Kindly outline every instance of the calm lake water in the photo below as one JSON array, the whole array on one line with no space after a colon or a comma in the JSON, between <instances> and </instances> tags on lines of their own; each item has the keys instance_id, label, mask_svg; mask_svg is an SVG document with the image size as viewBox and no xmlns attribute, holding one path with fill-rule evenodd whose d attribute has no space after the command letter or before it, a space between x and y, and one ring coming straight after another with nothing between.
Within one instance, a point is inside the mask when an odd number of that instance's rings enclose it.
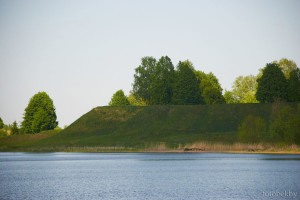
<instances>
[{"instance_id":1,"label":"calm lake water","mask_svg":"<svg viewBox=\"0 0 300 200\"><path fill-rule=\"evenodd\" d=\"M0 153L0 199L156 199L265 199L300 199L300 155L240 154L228 154L206 153L195 154L183 153L164 153L160 154L124 153L120 154L110 153Z\"/></svg>"}]
</instances>

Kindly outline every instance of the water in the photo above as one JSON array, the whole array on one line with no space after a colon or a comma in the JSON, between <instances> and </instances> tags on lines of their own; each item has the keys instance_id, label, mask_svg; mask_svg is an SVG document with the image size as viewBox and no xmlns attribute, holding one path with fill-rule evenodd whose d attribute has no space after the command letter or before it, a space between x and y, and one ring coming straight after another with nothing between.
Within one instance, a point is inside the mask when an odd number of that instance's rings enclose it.
<instances>
[{"instance_id":1,"label":"water","mask_svg":"<svg viewBox=\"0 0 300 200\"><path fill-rule=\"evenodd\" d=\"M149 154L135 153L131 154L99 153L0 153L0 199L131 199L240 199L300 199L300 155L240 154L220 154L212 153L190 154L171 154Z\"/></svg>"}]
</instances>

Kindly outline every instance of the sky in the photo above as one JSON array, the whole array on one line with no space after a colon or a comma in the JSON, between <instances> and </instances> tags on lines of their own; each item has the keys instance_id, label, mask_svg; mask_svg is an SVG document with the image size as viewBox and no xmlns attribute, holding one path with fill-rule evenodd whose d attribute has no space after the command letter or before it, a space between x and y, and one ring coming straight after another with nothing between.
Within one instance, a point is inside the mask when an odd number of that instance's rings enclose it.
<instances>
[{"instance_id":1,"label":"sky","mask_svg":"<svg viewBox=\"0 0 300 200\"><path fill-rule=\"evenodd\" d=\"M165 0L109 0L105 1L97 0L50 0L0 0L0 116L7 125L16 120L19 124L23 119L24 110L28 104L31 97L39 91L45 91L53 101L60 126L69 125L81 116L97 106L106 106L115 92L122 88L127 96L132 88L134 69L138 67L143 56L154 56L157 60L162 56L170 57L175 67L181 61L188 59L192 62L196 70L215 73L224 90L231 90L232 82L239 76L254 75L258 74L258 69L264 67L267 63L285 58L295 61L299 68L300 64L300 1L294 0Z\"/></svg>"}]
</instances>

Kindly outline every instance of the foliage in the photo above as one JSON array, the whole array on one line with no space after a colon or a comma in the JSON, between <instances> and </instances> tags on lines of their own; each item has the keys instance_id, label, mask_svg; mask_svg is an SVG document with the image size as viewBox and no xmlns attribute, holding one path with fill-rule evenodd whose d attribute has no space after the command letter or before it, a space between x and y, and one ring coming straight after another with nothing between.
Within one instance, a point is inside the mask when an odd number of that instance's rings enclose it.
<instances>
[{"instance_id":1,"label":"foliage","mask_svg":"<svg viewBox=\"0 0 300 200\"><path fill-rule=\"evenodd\" d=\"M170 104L172 99L172 88L174 80L174 67L169 57L165 56L166 57L161 57L159 61L157 63L153 72L152 81L150 89L150 91L152 102L150 102L154 105L163 105Z\"/></svg>"},{"instance_id":2,"label":"foliage","mask_svg":"<svg viewBox=\"0 0 300 200\"><path fill-rule=\"evenodd\" d=\"M287 106L282 109L275 120L273 120L270 126L270 130L272 139L274 139L280 142L291 143L299 143L300 129L300 104L298 104L298 108L296 112L294 110L291 106Z\"/></svg>"},{"instance_id":3,"label":"foliage","mask_svg":"<svg viewBox=\"0 0 300 200\"><path fill-rule=\"evenodd\" d=\"M50 130L55 128L58 124L54 105L52 100L48 95L46 92L40 92L36 94L31 98L29 103L25 110L24 117L23 116L24 119L22 123L22 132L27 133L37 133L44 130Z\"/></svg>"},{"instance_id":4,"label":"foliage","mask_svg":"<svg viewBox=\"0 0 300 200\"><path fill-rule=\"evenodd\" d=\"M48 130L47 129L48 124L51 124L51 118L49 118L47 113L44 109L40 108L39 108L37 112L34 114L33 119L32 126L31 126L33 133L38 133L44 130Z\"/></svg>"},{"instance_id":5,"label":"foliage","mask_svg":"<svg viewBox=\"0 0 300 200\"><path fill-rule=\"evenodd\" d=\"M2 118L0 116L0 128L1 130L4 126L4 124Z\"/></svg>"},{"instance_id":6,"label":"foliage","mask_svg":"<svg viewBox=\"0 0 300 200\"><path fill-rule=\"evenodd\" d=\"M247 75L249 76L241 76L237 77L233 84L232 88L232 94L235 102L240 103L258 103L258 102L255 97L255 95L257 87L257 83L256 81L257 77L252 75Z\"/></svg>"},{"instance_id":7,"label":"foliage","mask_svg":"<svg viewBox=\"0 0 300 200\"><path fill-rule=\"evenodd\" d=\"M149 105L152 103L151 94L151 87L154 70L156 66L156 59L152 57L143 57L141 60L141 65L135 69L134 79L133 88L133 93L136 97L140 98L144 101Z\"/></svg>"},{"instance_id":8,"label":"foliage","mask_svg":"<svg viewBox=\"0 0 300 200\"><path fill-rule=\"evenodd\" d=\"M287 98L287 90L286 92L287 81L283 73L278 65L274 63L268 63L264 69L263 68L263 73L261 77L257 79L258 87L257 86L257 91L255 95L256 99L260 102L273 102L277 98L284 100L288 99Z\"/></svg>"},{"instance_id":9,"label":"foliage","mask_svg":"<svg viewBox=\"0 0 300 200\"><path fill-rule=\"evenodd\" d=\"M125 95L123 91L124 90L119 90L114 94L113 95L110 102L109 103L110 106L119 106L130 105L128 99Z\"/></svg>"},{"instance_id":10,"label":"foliage","mask_svg":"<svg viewBox=\"0 0 300 200\"><path fill-rule=\"evenodd\" d=\"M11 127L11 134L14 135L19 134L19 129L16 121L14 121Z\"/></svg>"},{"instance_id":11,"label":"foliage","mask_svg":"<svg viewBox=\"0 0 300 200\"><path fill-rule=\"evenodd\" d=\"M265 121L265 120L258 116L248 115L244 120L242 124L239 128L239 140L243 142L251 143L255 143L260 142L263 136L267 129L267 125Z\"/></svg>"},{"instance_id":12,"label":"foliage","mask_svg":"<svg viewBox=\"0 0 300 200\"><path fill-rule=\"evenodd\" d=\"M291 60L285 59L287 58L283 58L279 61L274 61L273 63L277 64L281 69L283 73L287 80L290 76L290 72L297 69L297 66L295 62Z\"/></svg>"},{"instance_id":13,"label":"foliage","mask_svg":"<svg viewBox=\"0 0 300 200\"><path fill-rule=\"evenodd\" d=\"M237 103L236 99L232 91L226 91L225 89L224 98L227 104L230 104Z\"/></svg>"},{"instance_id":14,"label":"foliage","mask_svg":"<svg viewBox=\"0 0 300 200\"><path fill-rule=\"evenodd\" d=\"M8 134L8 132L4 129L0 129L0 136L7 136Z\"/></svg>"},{"instance_id":15,"label":"foliage","mask_svg":"<svg viewBox=\"0 0 300 200\"><path fill-rule=\"evenodd\" d=\"M199 83L193 71L194 70L193 66L191 62L187 60L188 61L181 62L181 60L177 66L177 70L175 74L175 78L176 80L174 83L172 102L174 104L181 105L185 105L198 104L202 103L201 93L199 87Z\"/></svg>"},{"instance_id":16,"label":"foliage","mask_svg":"<svg viewBox=\"0 0 300 200\"><path fill-rule=\"evenodd\" d=\"M137 98L134 94L130 93L128 97L129 104L133 106L146 106L146 102L144 102L141 98Z\"/></svg>"},{"instance_id":17,"label":"foliage","mask_svg":"<svg viewBox=\"0 0 300 200\"><path fill-rule=\"evenodd\" d=\"M221 91L211 85L209 86L204 88L202 95L202 97L203 97L206 104L221 104L225 103L225 99L222 94Z\"/></svg>"},{"instance_id":18,"label":"foliage","mask_svg":"<svg viewBox=\"0 0 300 200\"><path fill-rule=\"evenodd\" d=\"M299 101L300 101L300 70L298 67L290 72L289 78L287 83L288 101L292 102Z\"/></svg>"},{"instance_id":19,"label":"foliage","mask_svg":"<svg viewBox=\"0 0 300 200\"><path fill-rule=\"evenodd\" d=\"M214 74L210 72L211 73L205 74L204 72L200 71L194 71L195 74L197 78L200 83L199 88L200 88L200 92L206 104L220 104L225 103L225 99L222 94L222 89L220 84L218 80Z\"/></svg>"}]
</instances>

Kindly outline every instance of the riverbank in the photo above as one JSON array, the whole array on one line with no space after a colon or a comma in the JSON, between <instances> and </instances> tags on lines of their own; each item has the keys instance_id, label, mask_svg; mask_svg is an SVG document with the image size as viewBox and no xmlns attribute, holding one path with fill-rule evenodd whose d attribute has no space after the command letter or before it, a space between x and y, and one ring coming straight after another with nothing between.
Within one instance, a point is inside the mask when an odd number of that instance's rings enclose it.
<instances>
[{"instance_id":1,"label":"riverbank","mask_svg":"<svg viewBox=\"0 0 300 200\"><path fill-rule=\"evenodd\" d=\"M202 142L192 144L188 145L180 145L176 148L172 148L168 147L163 143L156 144L151 144L147 146L143 147L135 147L113 146L104 147L102 146L49 146L42 147L26 146L20 146L12 148L5 148L1 147L1 152L34 152L38 153L55 152L72 152L95 153L234 153L257 154L300 154L300 146L294 144L292 145L285 145L259 144L245 144L241 143L227 144L218 143Z\"/></svg>"}]
</instances>

